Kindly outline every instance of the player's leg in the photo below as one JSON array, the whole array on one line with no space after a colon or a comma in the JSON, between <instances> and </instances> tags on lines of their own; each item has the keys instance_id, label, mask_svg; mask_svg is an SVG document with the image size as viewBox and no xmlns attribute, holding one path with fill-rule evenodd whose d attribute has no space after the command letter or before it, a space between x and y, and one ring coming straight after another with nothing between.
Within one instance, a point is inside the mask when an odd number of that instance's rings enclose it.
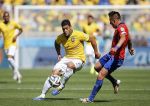
<instances>
[{"instance_id":1,"label":"player's leg","mask_svg":"<svg viewBox=\"0 0 150 106\"><path fill-rule=\"evenodd\" d=\"M83 64L82 60L78 59L69 59L69 62L66 63L67 68L66 69L64 72L63 77L62 75L61 85L56 89L52 91L52 95L57 95L58 94L64 89L65 85L69 79L73 74L74 72L81 69Z\"/></svg>"},{"instance_id":2,"label":"player's leg","mask_svg":"<svg viewBox=\"0 0 150 106\"><path fill-rule=\"evenodd\" d=\"M104 68L102 68L99 73L96 81L91 93L89 97L87 98L82 98L79 100L83 103L88 103L93 102L96 95L101 88L103 83L103 79L104 79L108 72L108 70Z\"/></svg>"},{"instance_id":3,"label":"player's leg","mask_svg":"<svg viewBox=\"0 0 150 106\"><path fill-rule=\"evenodd\" d=\"M35 100L44 100L45 98L45 96L48 91L53 85L51 84L53 84L52 80L52 76L59 76L57 77L61 76L63 71L61 70L66 70L66 66L67 67L64 63L65 62L64 59L65 58L61 59L62 60L58 62L54 67L51 74L50 73L50 77L49 75L45 82L42 90L41 95L40 95L32 99Z\"/></svg>"},{"instance_id":4,"label":"player's leg","mask_svg":"<svg viewBox=\"0 0 150 106\"><path fill-rule=\"evenodd\" d=\"M20 73L17 65L14 58L15 57L16 47L15 46L11 46L8 50L5 50L6 56L7 54L8 62L10 66L13 71L13 79L18 81L18 83L22 83L21 82L22 75Z\"/></svg>"},{"instance_id":5,"label":"player's leg","mask_svg":"<svg viewBox=\"0 0 150 106\"><path fill-rule=\"evenodd\" d=\"M121 82L121 81L114 78L111 74L111 73L117 69L122 65L124 60L122 59L117 59L119 60L114 60L114 61L111 68L110 69L109 73L106 77L112 84L114 89L114 93L117 94L119 90L119 85Z\"/></svg>"},{"instance_id":6,"label":"player's leg","mask_svg":"<svg viewBox=\"0 0 150 106\"><path fill-rule=\"evenodd\" d=\"M86 48L87 61L88 61L91 68L90 69L90 73L92 74L96 73L94 69L95 59L94 55L94 51L92 47L92 45L87 45Z\"/></svg>"},{"instance_id":7,"label":"player's leg","mask_svg":"<svg viewBox=\"0 0 150 106\"><path fill-rule=\"evenodd\" d=\"M57 69L53 70L51 75L47 78L43 86L43 88L40 95L32 99L35 100L44 100L47 92L48 92L48 91L53 85L52 78L51 80L52 76L58 77L57 76L59 77L61 74L60 70L55 70Z\"/></svg>"},{"instance_id":8,"label":"player's leg","mask_svg":"<svg viewBox=\"0 0 150 106\"><path fill-rule=\"evenodd\" d=\"M121 81L116 79L110 74L109 73L106 77L112 84L114 89L114 93L117 94L119 89L119 85L121 82Z\"/></svg>"},{"instance_id":9,"label":"player's leg","mask_svg":"<svg viewBox=\"0 0 150 106\"><path fill-rule=\"evenodd\" d=\"M96 82L90 95L88 98L85 98L81 99L81 102L85 103L92 102L93 102L96 95L101 88L103 83L103 79L107 76L108 72L111 67L112 64L114 60L115 59L110 57L112 56L107 55L105 56L101 57L105 59L109 58L109 59L105 64L104 66L99 72ZM100 60L102 60L101 58Z\"/></svg>"},{"instance_id":10,"label":"player's leg","mask_svg":"<svg viewBox=\"0 0 150 106\"><path fill-rule=\"evenodd\" d=\"M105 55L99 59L100 60L96 62L94 68L99 74L100 71L103 67L108 61L109 59L108 54Z\"/></svg>"}]
</instances>

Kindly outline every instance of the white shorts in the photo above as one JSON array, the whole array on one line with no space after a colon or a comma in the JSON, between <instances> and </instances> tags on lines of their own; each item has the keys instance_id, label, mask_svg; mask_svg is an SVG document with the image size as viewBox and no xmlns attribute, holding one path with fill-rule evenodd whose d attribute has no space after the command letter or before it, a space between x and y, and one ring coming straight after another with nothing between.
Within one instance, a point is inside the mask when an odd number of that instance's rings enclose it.
<instances>
[{"instance_id":1,"label":"white shorts","mask_svg":"<svg viewBox=\"0 0 150 106\"><path fill-rule=\"evenodd\" d=\"M16 46L11 46L7 49L5 49L5 51L6 55L15 56L16 50Z\"/></svg>"},{"instance_id":2,"label":"white shorts","mask_svg":"<svg viewBox=\"0 0 150 106\"><path fill-rule=\"evenodd\" d=\"M56 70L56 69L60 69L61 70L61 74L64 74L66 71L67 67L67 63L72 62L74 63L76 70L75 68L76 71L80 70L83 66L84 65L83 61L79 59L76 59L68 58L65 57L63 58L55 65L53 69Z\"/></svg>"},{"instance_id":3,"label":"white shorts","mask_svg":"<svg viewBox=\"0 0 150 106\"><path fill-rule=\"evenodd\" d=\"M90 55L94 56L94 51L92 45L86 45L85 48L85 53L86 55Z\"/></svg>"}]
</instances>

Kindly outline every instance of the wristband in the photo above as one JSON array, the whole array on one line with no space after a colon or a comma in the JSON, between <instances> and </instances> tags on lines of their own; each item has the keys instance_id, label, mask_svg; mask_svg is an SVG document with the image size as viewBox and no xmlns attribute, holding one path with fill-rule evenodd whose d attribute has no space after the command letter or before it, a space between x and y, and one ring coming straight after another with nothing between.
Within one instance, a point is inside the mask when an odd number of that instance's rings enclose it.
<instances>
[{"instance_id":1,"label":"wristband","mask_svg":"<svg viewBox=\"0 0 150 106\"><path fill-rule=\"evenodd\" d=\"M121 47L118 46L113 47L117 50Z\"/></svg>"}]
</instances>

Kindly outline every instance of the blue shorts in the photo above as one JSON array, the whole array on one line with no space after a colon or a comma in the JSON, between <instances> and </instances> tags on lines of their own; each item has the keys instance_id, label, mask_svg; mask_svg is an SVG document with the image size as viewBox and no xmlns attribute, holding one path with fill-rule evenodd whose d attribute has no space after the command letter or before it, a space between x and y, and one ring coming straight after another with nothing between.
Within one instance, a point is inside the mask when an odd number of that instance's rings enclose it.
<instances>
[{"instance_id":1,"label":"blue shorts","mask_svg":"<svg viewBox=\"0 0 150 106\"><path fill-rule=\"evenodd\" d=\"M108 70L109 73L113 72L115 70L121 66L123 65L124 59L116 59L113 57L108 53L109 54L104 55L103 57L99 59L100 64L101 62L102 67L103 67Z\"/></svg>"}]
</instances>

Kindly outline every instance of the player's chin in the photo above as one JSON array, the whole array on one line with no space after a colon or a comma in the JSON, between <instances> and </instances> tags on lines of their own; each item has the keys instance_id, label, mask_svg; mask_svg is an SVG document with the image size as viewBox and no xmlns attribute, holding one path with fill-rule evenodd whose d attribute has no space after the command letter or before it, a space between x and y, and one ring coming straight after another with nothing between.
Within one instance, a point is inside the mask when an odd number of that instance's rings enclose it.
<instances>
[{"instance_id":1,"label":"player's chin","mask_svg":"<svg viewBox=\"0 0 150 106\"><path fill-rule=\"evenodd\" d=\"M68 37L70 35L66 33L65 32L65 36Z\"/></svg>"}]
</instances>

